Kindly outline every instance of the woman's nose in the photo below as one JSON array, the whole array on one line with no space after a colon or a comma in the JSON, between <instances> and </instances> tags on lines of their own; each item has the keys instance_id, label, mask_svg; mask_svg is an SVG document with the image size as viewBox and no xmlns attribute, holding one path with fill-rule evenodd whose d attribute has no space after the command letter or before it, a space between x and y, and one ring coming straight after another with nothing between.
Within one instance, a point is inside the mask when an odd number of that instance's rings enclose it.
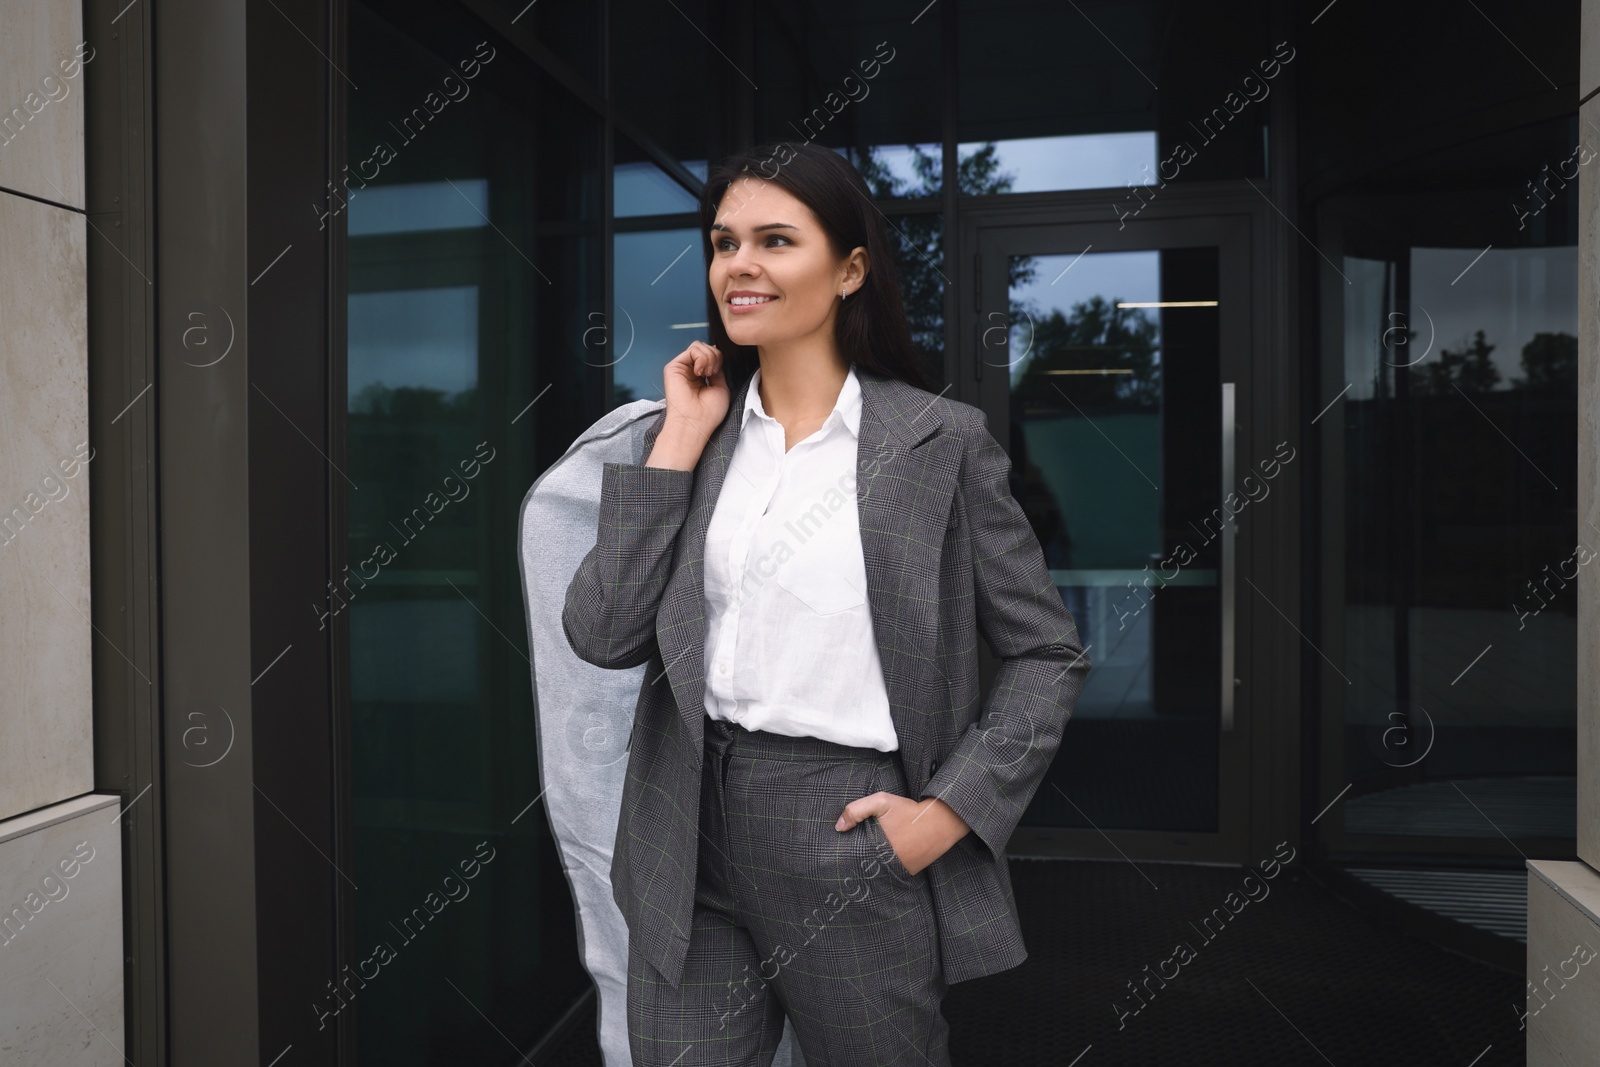
<instances>
[{"instance_id":1,"label":"woman's nose","mask_svg":"<svg viewBox=\"0 0 1600 1067\"><path fill-rule=\"evenodd\" d=\"M753 277L756 272L753 257L747 254L745 247L740 247L726 263L728 274L733 277Z\"/></svg>"}]
</instances>

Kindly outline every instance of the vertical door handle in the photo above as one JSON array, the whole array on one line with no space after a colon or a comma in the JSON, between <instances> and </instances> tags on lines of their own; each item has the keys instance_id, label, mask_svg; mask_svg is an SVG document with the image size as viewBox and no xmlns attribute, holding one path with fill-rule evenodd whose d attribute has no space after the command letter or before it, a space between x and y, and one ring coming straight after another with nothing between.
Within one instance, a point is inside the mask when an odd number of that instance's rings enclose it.
<instances>
[{"instance_id":1,"label":"vertical door handle","mask_svg":"<svg viewBox=\"0 0 1600 1067\"><path fill-rule=\"evenodd\" d=\"M1232 732L1235 722L1235 579L1236 527L1227 503L1235 488L1236 409L1234 382L1222 382L1221 387L1221 486L1223 522L1221 528L1220 562L1218 576L1221 605L1221 701L1220 727L1223 732Z\"/></svg>"}]
</instances>

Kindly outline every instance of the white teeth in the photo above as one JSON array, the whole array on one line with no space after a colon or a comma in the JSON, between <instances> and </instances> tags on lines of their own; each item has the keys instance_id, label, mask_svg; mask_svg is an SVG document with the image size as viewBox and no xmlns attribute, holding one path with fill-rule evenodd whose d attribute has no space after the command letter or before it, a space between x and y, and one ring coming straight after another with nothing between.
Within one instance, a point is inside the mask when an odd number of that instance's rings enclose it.
<instances>
[{"instance_id":1,"label":"white teeth","mask_svg":"<svg viewBox=\"0 0 1600 1067\"><path fill-rule=\"evenodd\" d=\"M734 297L730 299L730 304L737 306L748 305L769 302L776 297Z\"/></svg>"}]
</instances>

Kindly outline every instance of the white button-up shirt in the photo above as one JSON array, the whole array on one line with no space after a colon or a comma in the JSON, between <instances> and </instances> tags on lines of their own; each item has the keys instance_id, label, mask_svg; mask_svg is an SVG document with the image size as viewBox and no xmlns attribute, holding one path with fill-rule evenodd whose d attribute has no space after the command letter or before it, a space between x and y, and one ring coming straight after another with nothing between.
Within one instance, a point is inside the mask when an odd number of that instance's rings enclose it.
<instances>
[{"instance_id":1,"label":"white button-up shirt","mask_svg":"<svg viewBox=\"0 0 1600 1067\"><path fill-rule=\"evenodd\" d=\"M709 715L751 729L891 751L898 747L867 599L866 573L860 538L856 483L861 387L852 364L832 411L820 428L785 452L785 427L762 409L759 367L749 382L738 441L707 530L704 575L708 616L705 705Z\"/></svg>"}]
</instances>

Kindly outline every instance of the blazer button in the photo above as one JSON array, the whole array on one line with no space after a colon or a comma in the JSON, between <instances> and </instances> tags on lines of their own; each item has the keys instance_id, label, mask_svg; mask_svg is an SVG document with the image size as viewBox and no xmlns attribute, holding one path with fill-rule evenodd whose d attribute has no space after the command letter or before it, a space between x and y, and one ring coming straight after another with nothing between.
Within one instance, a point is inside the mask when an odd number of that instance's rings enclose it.
<instances>
[{"instance_id":1,"label":"blazer button","mask_svg":"<svg viewBox=\"0 0 1600 1067\"><path fill-rule=\"evenodd\" d=\"M930 778L937 772L940 763L936 760L932 760L930 764L928 774Z\"/></svg>"}]
</instances>

